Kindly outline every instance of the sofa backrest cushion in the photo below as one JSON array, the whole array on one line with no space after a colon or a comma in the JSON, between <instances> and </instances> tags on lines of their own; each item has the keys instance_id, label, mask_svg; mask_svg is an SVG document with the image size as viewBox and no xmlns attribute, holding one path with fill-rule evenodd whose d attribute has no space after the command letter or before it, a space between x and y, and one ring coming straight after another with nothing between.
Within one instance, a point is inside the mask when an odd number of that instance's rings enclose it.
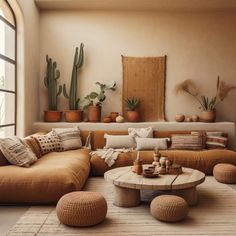
<instances>
[{"instance_id":1,"label":"sofa backrest cushion","mask_svg":"<svg viewBox=\"0 0 236 236\"><path fill-rule=\"evenodd\" d=\"M94 142L92 146L93 148L93 150L99 149L103 148L106 144L106 139L104 137L105 134L114 135L128 135L128 131L108 131L102 130L104 131L94 131L93 134Z\"/></svg>"}]
</instances>

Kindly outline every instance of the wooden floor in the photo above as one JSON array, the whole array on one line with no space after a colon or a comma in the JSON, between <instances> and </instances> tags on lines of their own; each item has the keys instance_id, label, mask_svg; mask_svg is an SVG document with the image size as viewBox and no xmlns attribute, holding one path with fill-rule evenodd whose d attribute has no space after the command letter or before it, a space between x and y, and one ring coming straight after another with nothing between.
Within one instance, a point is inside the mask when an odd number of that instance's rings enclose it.
<instances>
[{"instance_id":1,"label":"wooden floor","mask_svg":"<svg viewBox=\"0 0 236 236\"><path fill-rule=\"evenodd\" d=\"M216 182L213 177L207 177L205 182L198 187L200 200L198 205L190 208L189 216L185 221L178 223L165 223L158 221L151 216L149 212L149 202L144 203L139 206L132 208L123 208L117 207L112 204L113 200L113 188L112 184L105 182L103 178L89 178L86 186L86 190L101 192L105 197L108 203L108 212L106 220L102 223L96 226L87 228L73 228L65 226L59 223L55 213L55 207L31 207L10 231L7 235L41 235L57 235L61 236L88 235L109 235L113 236L118 235L179 235L203 235L207 236L214 235L230 235L235 236L236 228L236 191L230 187ZM157 193L149 191L143 195L143 200L151 200Z\"/></svg>"}]
</instances>

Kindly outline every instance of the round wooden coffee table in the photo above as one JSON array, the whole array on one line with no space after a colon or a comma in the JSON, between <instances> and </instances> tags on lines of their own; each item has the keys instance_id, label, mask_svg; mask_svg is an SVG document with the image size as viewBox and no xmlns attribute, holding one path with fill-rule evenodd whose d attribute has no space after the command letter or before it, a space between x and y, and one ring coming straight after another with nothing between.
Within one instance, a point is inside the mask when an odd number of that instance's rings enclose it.
<instances>
[{"instance_id":1,"label":"round wooden coffee table","mask_svg":"<svg viewBox=\"0 0 236 236\"><path fill-rule=\"evenodd\" d=\"M196 186L204 182L205 178L205 174L197 170L192 169L188 168L183 168L183 173L179 175L160 175L156 178L146 178L131 171L131 166L130 166L113 169L108 171L104 174L104 178L108 181L110 181L114 184L115 188L115 196L114 203L116 206L127 207L131 207L136 206L140 204L140 190L156 190L164 192L164 194L173 194L184 198L190 206L196 205L198 200L197 195Z\"/></svg>"}]
</instances>

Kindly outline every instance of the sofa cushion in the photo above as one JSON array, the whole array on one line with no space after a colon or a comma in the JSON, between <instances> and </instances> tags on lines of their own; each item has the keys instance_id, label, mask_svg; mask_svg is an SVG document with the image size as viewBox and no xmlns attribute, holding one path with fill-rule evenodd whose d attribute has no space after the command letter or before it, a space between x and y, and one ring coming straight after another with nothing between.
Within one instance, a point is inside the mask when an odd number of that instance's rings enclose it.
<instances>
[{"instance_id":1,"label":"sofa cushion","mask_svg":"<svg viewBox=\"0 0 236 236\"><path fill-rule=\"evenodd\" d=\"M184 135L172 135L171 138L171 149L186 150L201 150L204 148L203 145L203 136L201 135L186 134Z\"/></svg>"},{"instance_id":2,"label":"sofa cushion","mask_svg":"<svg viewBox=\"0 0 236 236\"><path fill-rule=\"evenodd\" d=\"M31 136L27 136L29 137L26 137L22 140L24 144L29 146L32 151L34 152L38 159L39 158L43 155L42 154L41 149L39 144L38 141L34 138L36 137Z\"/></svg>"},{"instance_id":3,"label":"sofa cushion","mask_svg":"<svg viewBox=\"0 0 236 236\"><path fill-rule=\"evenodd\" d=\"M153 129L152 127L149 127L145 128L128 128L128 133L134 137L137 138L135 137L146 138L153 138Z\"/></svg>"},{"instance_id":4,"label":"sofa cushion","mask_svg":"<svg viewBox=\"0 0 236 236\"><path fill-rule=\"evenodd\" d=\"M85 149L81 149L77 150L60 152L55 152L49 153L43 156L34 164L29 168L26 169L15 166L4 166L0 167L0 187L1 191L0 198L0 203L38 203L42 204L47 203L55 203L65 194L72 191L80 190L83 186L88 176L90 168L89 157L89 150Z\"/></svg>"},{"instance_id":5,"label":"sofa cushion","mask_svg":"<svg viewBox=\"0 0 236 236\"><path fill-rule=\"evenodd\" d=\"M53 128L52 131L54 133L60 137L63 147L64 150L71 150L78 149L82 147L82 141L80 135L80 131L78 127L77 126L73 128Z\"/></svg>"},{"instance_id":6,"label":"sofa cushion","mask_svg":"<svg viewBox=\"0 0 236 236\"><path fill-rule=\"evenodd\" d=\"M236 152L228 150L210 150L198 151L176 150L161 150L160 152L162 155L167 157L175 163L182 165L183 167L187 167L199 170L207 174L212 175L214 166L219 163L225 162L226 163L230 163L236 165ZM100 176L110 169L123 166L133 165L133 161L136 159L137 153L136 151L133 152L120 154L114 165L110 168L108 166L100 157L96 156L91 156L91 175ZM151 164L153 161L153 151L140 151L140 157L144 164Z\"/></svg>"},{"instance_id":7,"label":"sofa cushion","mask_svg":"<svg viewBox=\"0 0 236 236\"><path fill-rule=\"evenodd\" d=\"M105 148L111 148L115 149L124 148L133 148L135 147L135 143L134 138L132 135L113 135L105 134L104 137L106 139L106 143Z\"/></svg>"},{"instance_id":8,"label":"sofa cushion","mask_svg":"<svg viewBox=\"0 0 236 236\"><path fill-rule=\"evenodd\" d=\"M50 133L43 135L39 135L35 136L35 138L38 142L40 146L42 155L46 154L50 152L58 152L63 151L63 146L61 141L58 135L52 132L48 132Z\"/></svg>"},{"instance_id":9,"label":"sofa cushion","mask_svg":"<svg viewBox=\"0 0 236 236\"><path fill-rule=\"evenodd\" d=\"M10 138L6 138L0 139L0 148L2 152L8 161L9 162L14 165L25 167L28 167L38 160L36 156L28 146L25 146L23 142L18 138L14 136L15 137Z\"/></svg>"},{"instance_id":10,"label":"sofa cushion","mask_svg":"<svg viewBox=\"0 0 236 236\"><path fill-rule=\"evenodd\" d=\"M136 142L137 146L136 145L136 150L154 150L155 148L162 149L167 149L168 147L168 138L136 138Z\"/></svg>"}]
</instances>

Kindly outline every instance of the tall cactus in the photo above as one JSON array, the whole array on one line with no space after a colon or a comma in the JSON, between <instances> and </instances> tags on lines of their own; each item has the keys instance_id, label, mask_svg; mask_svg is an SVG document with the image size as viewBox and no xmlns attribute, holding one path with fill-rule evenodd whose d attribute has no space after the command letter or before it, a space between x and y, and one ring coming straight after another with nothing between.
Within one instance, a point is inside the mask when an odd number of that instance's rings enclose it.
<instances>
[{"instance_id":1,"label":"tall cactus","mask_svg":"<svg viewBox=\"0 0 236 236\"><path fill-rule=\"evenodd\" d=\"M62 90L62 85L57 86L57 80L58 80L60 76L60 72L57 68L56 70L57 65L58 64L46 55L46 60L47 64L46 75L44 78L44 84L48 90L48 106L49 110L57 111L57 99L60 94L61 94Z\"/></svg>"},{"instance_id":2,"label":"tall cactus","mask_svg":"<svg viewBox=\"0 0 236 236\"><path fill-rule=\"evenodd\" d=\"M84 45L82 42L80 45L80 51L77 46L76 48L76 52L75 53L72 71L72 72L69 95L68 94L66 90L66 86L64 83L63 88L63 93L65 98L69 99L69 109L72 110L77 110L79 107L79 103L80 99L78 98L77 97L77 86L78 74L78 70L82 67L84 60L84 50L83 52Z\"/></svg>"}]
</instances>

